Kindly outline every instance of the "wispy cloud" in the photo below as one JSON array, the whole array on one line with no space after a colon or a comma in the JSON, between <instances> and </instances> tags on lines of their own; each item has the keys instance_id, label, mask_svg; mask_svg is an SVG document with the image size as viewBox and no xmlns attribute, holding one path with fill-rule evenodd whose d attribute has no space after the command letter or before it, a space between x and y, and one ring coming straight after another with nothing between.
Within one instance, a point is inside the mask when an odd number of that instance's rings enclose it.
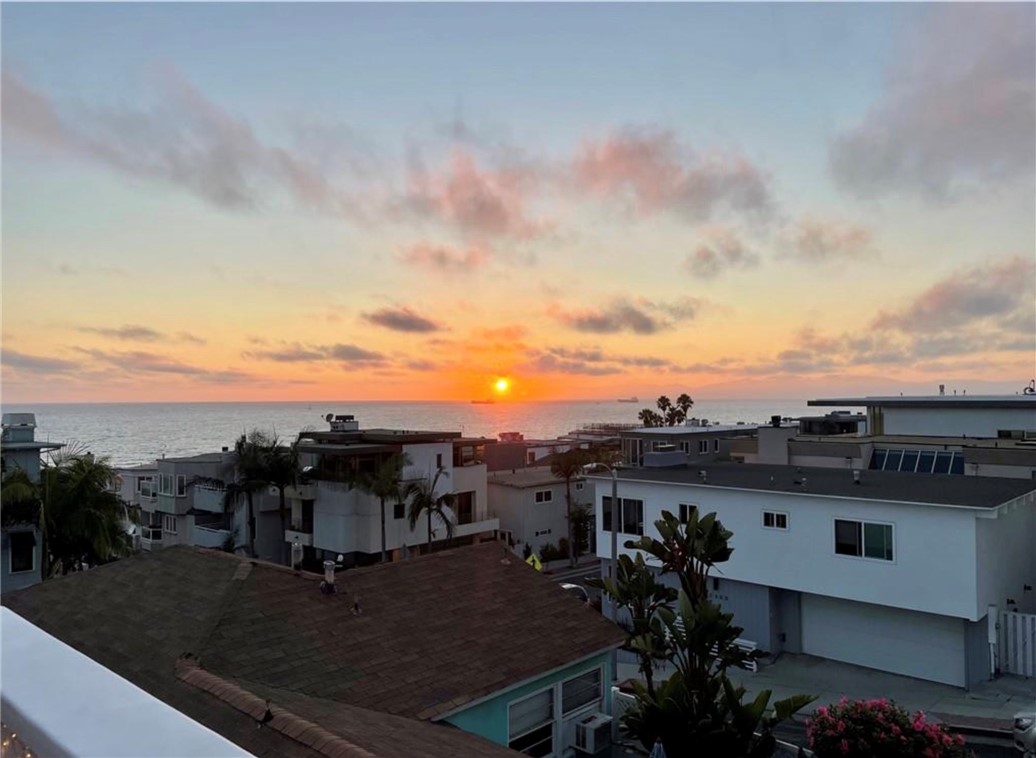
<instances>
[{"instance_id":1,"label":"wispy cloud","mask_svg":"<svg viewBox=\"0 0 1036 758\"><path fill-rule=\"evenodd\" d=\"M548 314L557 321L578 332L601 334L612 334L625 331L643 335L654 334L673 327L675 322L694 318L697 312L698 300L686 299L672 303L659 302L643 299L633 301L623 298L617 298L604 307L571 310L555 305L548 308Z\"/></svg>"},{"instance_id":2,"label":"wispy cloud","mask_svg":"<svg viewBox=\"0 0 1036 758\"><path fill-rule=\"evenodd\" d=\"M401 252L400 259L405 263L437 270L441 272L453 274L469 272L480 269L490 258L489 249L482 245L473 245L465 247L457 247L426 242L421 242L409 246Z\"/></svg>"},{"instance_id":3,"label":"wispy cloud","mask_svg":"<svg viewBox=\"0 0 1036 758\"><path fill-rule=\"evenodd\" d=\"M682 145L671 131L626 129L599 139L591 139L584 142L573 162L573 178L579 191L626 204L636 213L643 215L665 211L672 212L693 222L707 221L723 210L762 216L770 212L772 203L768 176L742 155L718 153L697 153Z\"/></svg>"},{"instance_id":4,"label":"wispy cloud","mask_svg":"<svg viewBox=\"0 0 1036 758\"><path fill-rule=\"evenodd\" d=\"M181 362L162 354L144 351L111 351L94 348L86 348L76 347L75 350L102 364L106 364L124 374L166 374L192 378L200 381L212 383L229 383L250 381L254 378L250 373L234 369L212 369Z\"/></svg>"},{"instance_id":5,"label":"wispy cloud","mask_svg":"<svg viewBox=\"0 0 1036 758\"><path fill-rule=\"evenodd\" d=\"M875 252L872 246L872 233L868 228L849 222L826 219L806 215L782 233L780 242L781 250L777 257L795 259L810 263L821 263L831 261L855 260L875 257Z\"/></svg>"},{"instance_id":6,"label":"wispy cloud","mask_svg":"<svg viewBox=\"0 0 1036 758\"><path fill-rule=\"evenodd\" d=\"M93 334L116 340L131 342L147 342L174 341L185 342L197 345L207 344L205 339L184 331L179 331L171 336L150 327L139 325L124 325L120 327L97 327L85 326L75 327L78 332Z\"/></svg>"},{"instance_id":7,"label":"wispy cloud","mask_svg":"<svg viewBox=\"0 0 1036 758\"><path fill-rule=\"evenodd\" d=\"M265 360L282 363L342 362L363 365L380 365L386 363L387 359L383 354L351 344L340 343L331 345L309 346L298 343L282 343L281 345L257 350L246 351L242 356L249 359Z\"/></svg>"},{"instance_id":8,"label":"wispy cloud","mask_svg":"<svg viewBox=\"0 0 1036 758\"><path fill-rule=\"evenodd\" d=\"M697 278L710 279L729 269L754 267L758 264L759 256L749 249L734 230L725 226L713 226L702 230L702 241L685 259L685 269Z\"/></svg>"},{"instance_id":9,"label":"wispy cloud","mask_svg":"<svg viewBox=\"0 0 1036 758\"><path fill-rule=\"evenodd\" d=\"M408 307L399 308L384 308L374 312L362 314L362 318L369 323L395 331L410 333L426 333L442 331L444 326L432 320L417 313Z\"/></svg>"},{"instance_id":10,"label":"wispy cloud","mask_svg":"<svg viewBox=\"0 0 1036 758\"><path fill-rule=\"evenodd\" d=\"M49 374L50 373L63 373L75 371L81 369L81 363L74 361L46 356L40 356L20 352L4 347L0 353L0 363L6 369L13 369L25 372Z\"/></svg>"},{"instance_id":11,"label":"wispy cloud","mask_svg":"<svg viewBox=\"0 0 1036 758\"><path fill-rule=\"evenodd\" d=\"M1031 194L1031 180L1036 162L1036 77L1032 76L1036 52L1036 7L1032 4L951 4L932 4L913 36L906 40L897 62L889 69L886 89L859 124L834 141L830 156L833 176L842 187L863 196L874 196L897 190L918 191L932 199L944 198L958 188L980 184L989 188L1010 177L1025 178Z\"/></svg>"}]
</instances>

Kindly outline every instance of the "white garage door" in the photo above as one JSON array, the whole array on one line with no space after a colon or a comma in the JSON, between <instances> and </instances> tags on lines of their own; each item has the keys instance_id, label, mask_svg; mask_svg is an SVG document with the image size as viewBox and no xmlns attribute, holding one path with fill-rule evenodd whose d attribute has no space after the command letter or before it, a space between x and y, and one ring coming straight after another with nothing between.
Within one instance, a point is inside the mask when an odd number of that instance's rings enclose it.
<instances>
[{"instance_id":1,"label":"white garage door","mask_svg":"<svg viewBox=\"0 0 1036 758\"><path fill-rule=\"evenodd\" d=\"M805 653L894 673L965 687L964 623L959 619L807 594L803 594L801 603L803 647Z\"/></svg>"}]
</instances>

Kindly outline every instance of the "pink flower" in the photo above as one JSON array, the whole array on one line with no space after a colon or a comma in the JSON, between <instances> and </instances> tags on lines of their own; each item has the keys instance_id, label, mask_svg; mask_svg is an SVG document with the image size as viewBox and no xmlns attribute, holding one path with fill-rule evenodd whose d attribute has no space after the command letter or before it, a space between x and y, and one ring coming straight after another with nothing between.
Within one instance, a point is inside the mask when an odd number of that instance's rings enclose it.
<instances>
[{"instance_id":1,"label":"pink flower","mask_svg":"<svg viewBox=\"0 0 1036 758\"><path fill-rule=\"evenodd\" d=\"M849 750L849 746L848 742L844 739L842 739L840 745L840 749L843 755L848 754Z\"/></svg>"}]
</instances>

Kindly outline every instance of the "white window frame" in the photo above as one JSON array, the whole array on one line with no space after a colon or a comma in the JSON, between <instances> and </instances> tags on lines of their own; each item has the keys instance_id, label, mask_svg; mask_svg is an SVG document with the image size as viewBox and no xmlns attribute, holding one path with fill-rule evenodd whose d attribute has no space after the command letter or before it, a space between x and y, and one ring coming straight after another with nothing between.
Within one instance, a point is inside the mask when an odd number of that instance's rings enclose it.
<instances>
[{"instance_id":1,"label":"white window frame","mask_svg":"<svg viewBox=\"0 0 1036 758\"><path fill-rule=\"evenodd\" d=\"M174 535L178 534L177 528L178 524L177 517L174 515L164 514L162 528L164 533Z\"/></svg>"},{"instance_id":2,"label":"white window frame","mask_svg":"<svg viewBox=\"0 0 1036 758\"><path fill-rule=\"evenodd\" d=\"M173 474L167 474L163 473L159 475L158 495L175 496L175 478Z\"/></svg>"},{"instance_id":3,"label":"white window frame","mask_svg":"<svg viewBox=\"0 0 1036 758\"><path fill-rule=\"evenodd\" d=\"M175 477L175 485L176 491L175 496L179 498L187 496L187 478L185 474L177 474Z\"/></svg>"},{"instance_id":4,"label":"white window frame","mask_svg":"<svg viewBox=\"0 0 1036 758\"><path fill-rule=\"evenodd\" d=\"M703 455L708 454L709 450L709 439L703 439L699 440L698 453L699 455Z\"/></svg>"},{"instance_id":5,"label":"white window frame","mask_svg":"<svg viewBox=\"0 0 1036 758\"><path fill-rule=\"evenodd\" d=\"M585 483L583 482L577 482L576 481L575 486L576 491L581 491L585 488Z\"/></svg>"},{"instance_id":6,"label":"white window frame","mask_svg":"<svg viewBox=\"0 0 1036 758\"><path fill-rule=\"evenodd\" d=\"M691 450L691 443L687 441L680 441L679 444L679 448L681 452L686 454L690 454Z\"/></svg>"},{"instance_id":7,"label":"white window frame","mask_svg":"<svg viewBox=\"0 0 1036 758\"><path fill-rule=\"evenodd\" d=\"M787 512L768 510L762 510L762 527L766 529L781 531L788 531L790 526L790 517ZM773 516L773 524L766 524L767 516ZM782 527L780 524L781 517L783 517L784 524Z\"/></svg>"},{"instance_id":8,"label":"white window frame","mask_svg":"<svg viewBox=\"0 0 1036 758\"><path fill-rule=\"evenodd\" d=\"M35 572L37 567L36 554L39 541L34 533L31 531L22 530L24 531L12 532L8 533L9 542L8 551L8 574L14 576L28 574ZM10 537L16 534L28 534L33 537L32 556L30 568L16 571L13 569L14 547L10 542Z\"/></svg>"},{"instance_id":9,"label":"white window frame","mask_svg":"<svg viewBox=\"0 0 1036 758\"><path fill-rule=\"evenodd\" d=\"M534 499L537 504L553 502L553 491L548 489L549 490L539 490L535 491Z\"/></svg>"},{"instance_id":10,"label":"white window frame","mask_svg":"<svg viewBox=\"0 0 1036 758\"><path fill-rule=\"evenodd\" d=\"M885 565L897 563L898 550L896 544L896 531L894 523L851 517L834 517L832 521L832 548L836 557L854 560L862 560L880 563ZM866 556L866 525L889 527L891 532L892 559ZM852 522L860 525L860 555L854 555L837 552L837 521Z\"/></svg>"}]
</instances>

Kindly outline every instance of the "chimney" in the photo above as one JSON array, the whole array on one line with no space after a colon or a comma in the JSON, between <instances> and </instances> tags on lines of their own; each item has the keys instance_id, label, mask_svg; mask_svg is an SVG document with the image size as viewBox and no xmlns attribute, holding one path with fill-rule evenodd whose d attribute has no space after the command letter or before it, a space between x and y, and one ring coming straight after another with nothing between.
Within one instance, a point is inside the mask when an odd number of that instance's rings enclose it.
<instances>
[{"instance_id":1,"label":"chimney","mask_svg":"<svg viewBox=\"0 0 1036 758\"><path fill-rule=\"evenodd\" d=\"M335 583L335 562L330 560L325 560L323 564L324 568L324 578L320 585L320 591L324 594L333 594L336 592Z\"/></svg>"},{"instance_id":2,"label":"chimney","mask_svg":"<svg viewBox=\"0 0 1036 758\"><path fill-rule=\"evenodd\" d=\"M781 425L781 415L771 415L771 426L778 429Z\"/></svg>"},{"instance_id":3,"label":"chimney","mask_svg":"<svg viewBox=\"0 0 1036 758\"><path fill-rule=\"evenodd\" d=\"M944 397L945 393L945 385L940 383L939 388L939 395Z\"/></svg>"}]
</instances>

